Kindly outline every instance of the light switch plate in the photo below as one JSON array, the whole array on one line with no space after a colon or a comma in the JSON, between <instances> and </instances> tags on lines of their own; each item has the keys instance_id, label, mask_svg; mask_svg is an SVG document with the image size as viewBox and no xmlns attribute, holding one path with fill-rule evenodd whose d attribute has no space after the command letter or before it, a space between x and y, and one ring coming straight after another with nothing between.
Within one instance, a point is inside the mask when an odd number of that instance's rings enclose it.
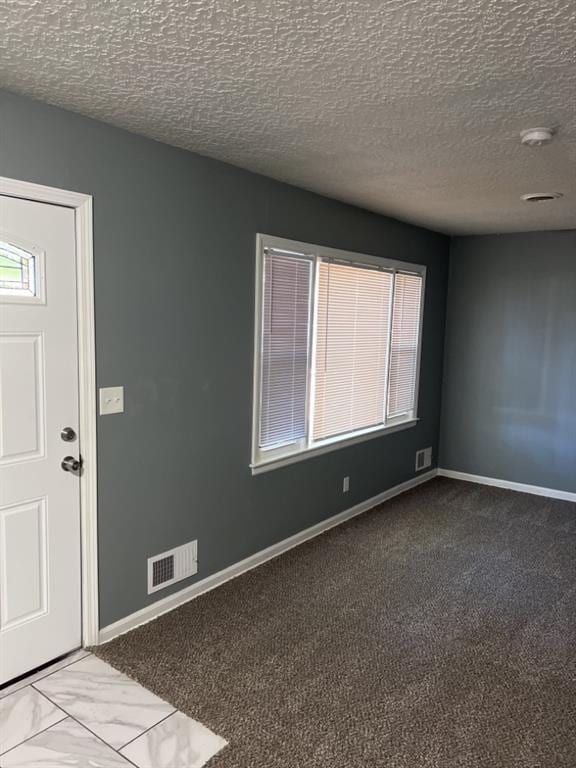
<instances>
[{"instance_id":1,"label":"light switch plate","mask_svg":"<svg viewBox=\"0 0 576 768\"><path fill-rule=\"evenodd\" d=\"M118 413L122 413L124 410L124 391L123 386L116 387L100 388L99 393L99 411L100 415L108 415Z\"/></svg>"}]
</instances>

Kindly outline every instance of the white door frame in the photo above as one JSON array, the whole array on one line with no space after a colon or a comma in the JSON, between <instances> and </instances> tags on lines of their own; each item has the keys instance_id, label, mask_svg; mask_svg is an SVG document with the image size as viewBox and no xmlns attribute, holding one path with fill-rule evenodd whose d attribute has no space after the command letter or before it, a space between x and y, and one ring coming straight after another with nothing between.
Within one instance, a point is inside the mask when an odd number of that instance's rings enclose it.
<instances>
[{"instance_id":1,"label":"white door frame","mask_svg":"<svg viewBox=\"0 0 576 768\"><path fill-rule=\"evenodd\" d=\"M0 176L0 195L22 198L34 201L61 205L75 210L75 229L77 281L79 390L79 431L83 462L83 471L80 481L81 535L82 627L82 644L86 646L97 644L99 630L98 601L97 474L95 330L94 298L92 196Z\"/></svg>"}]
</instances>

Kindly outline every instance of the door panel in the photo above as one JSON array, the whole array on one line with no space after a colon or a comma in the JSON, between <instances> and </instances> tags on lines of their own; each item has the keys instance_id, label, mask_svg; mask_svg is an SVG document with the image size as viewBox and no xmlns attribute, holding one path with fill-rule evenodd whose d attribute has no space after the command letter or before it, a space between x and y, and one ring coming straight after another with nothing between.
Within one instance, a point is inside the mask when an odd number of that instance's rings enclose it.
<instances>
[{"instance_id":1,"label":"door panel","mask_svg":"<svg viewBox=\"0 0 576 768\"><path fill-rule=\"evenodd\" d=\"M2 416L0 432L0 465L42 457L44 453L44 431L45 417L43 412L44 396L43 376L44 368L42 333L24 334L6 334L2 332L0 336L0 357L2 364L0 371L0 405Z\"/></svg>"},{"instance_id":2,"label":"door panel","mask_svg":"<svg viewBox=\"0 0 576 768\"><path fill-rule=\"evenodd\" d=\"M61 440L61 429L71 426L78 435L78 390L75 226L73 210L65 207L0 196L0 683L8 681L81 645L79 476L62 470L60 464L65 455L78 456L78 439L70 444Z\"/></svg>"},{"instance_id":3,"label":"door panel","mask_svg":"<svg viewBox=\"0 0 576 768\"><path fill-rule=\"evenodd\" d=\"M0 601L1 623L3 630L11 629L26 621L40 617L47 612L48 573L47 567L46 514L46 499L38 499L26 503L5 507L0 512L0 557L2 564L2 571Z\"/></svg>"}]
</instances>

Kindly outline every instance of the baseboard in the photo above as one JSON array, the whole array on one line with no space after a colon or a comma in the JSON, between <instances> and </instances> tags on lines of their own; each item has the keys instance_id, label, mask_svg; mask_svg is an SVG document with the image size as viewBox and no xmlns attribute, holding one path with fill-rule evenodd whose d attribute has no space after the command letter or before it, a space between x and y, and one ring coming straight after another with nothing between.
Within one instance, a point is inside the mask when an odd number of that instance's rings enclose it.
<instances>
[{"instance_id":1,"label":"baseboard","mask_svg":"<svg viewBox=\"0 0 576 768\"><path fill-rule=\"evenodd\" d=\"M436 476L438 470L434 469L385 491L334 516L302 531L212 575L156 602L120 620L101 629L98 638L98 644L105 643L117 636L125 633L162 615L244 573L264 563L346 521L408 490L426 482Z\"/></svg>"},{"instance_id":2,"label":"baseboard","mask_svg":"<svg viewBox=\"0 0 576 768\"><path fill-rule=\"evenodd\" d=\"M470 474L441 468L436 472L439 476L502 488L525 493L557 499L574 502L576 502L576 493L553 489L537 486Z\"/></svg>"}]
</instances>

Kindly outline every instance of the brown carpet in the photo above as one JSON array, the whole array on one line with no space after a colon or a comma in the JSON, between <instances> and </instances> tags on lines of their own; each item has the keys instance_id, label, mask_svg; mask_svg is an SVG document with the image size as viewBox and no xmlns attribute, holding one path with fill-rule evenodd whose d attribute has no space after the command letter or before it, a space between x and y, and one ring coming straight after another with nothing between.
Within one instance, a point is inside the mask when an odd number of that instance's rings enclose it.
<instances>
[{"instance_id":1,"label":"brown carpet","mask_svg":"<svg viewBox=\"0 0 576 768\"><path fill-rule=\"evenodd\" d=\"M229 746L209 763L211 768L576 768L576 504L438 478L303 545L200 598L94 651L100 656L229 741Z\"/></svg>"}]
</instances>

